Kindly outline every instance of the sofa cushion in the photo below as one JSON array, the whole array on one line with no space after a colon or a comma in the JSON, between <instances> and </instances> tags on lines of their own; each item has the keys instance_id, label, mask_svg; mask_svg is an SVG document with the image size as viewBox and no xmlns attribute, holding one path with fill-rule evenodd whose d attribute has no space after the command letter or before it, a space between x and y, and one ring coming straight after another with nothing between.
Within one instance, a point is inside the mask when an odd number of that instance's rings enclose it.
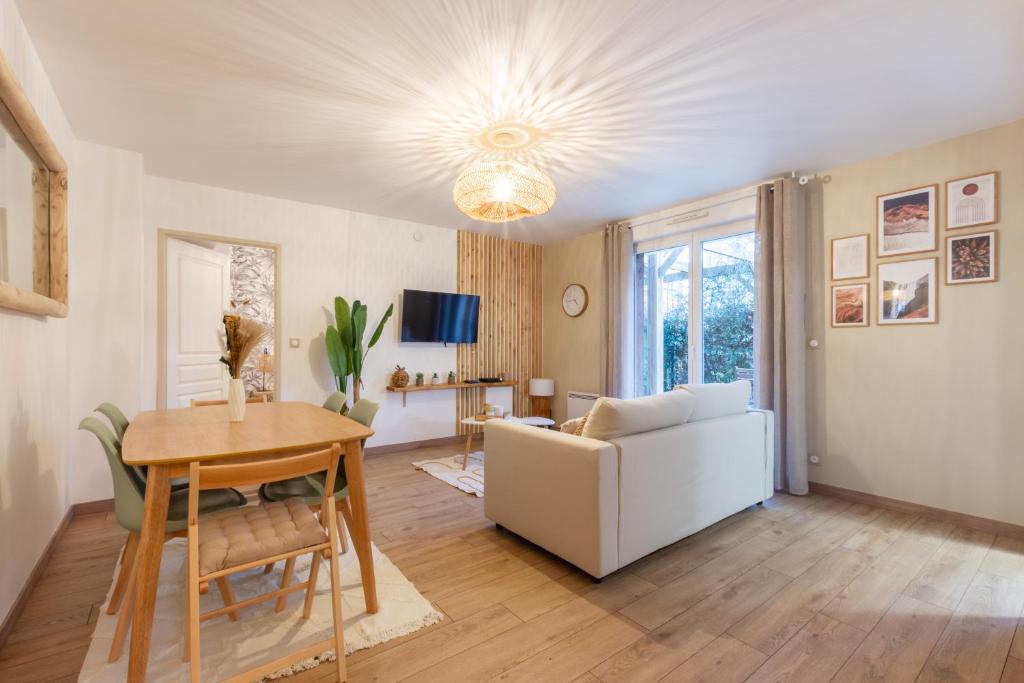
<instances>
[{"instance_id":1,"label":"sofa cushion","mask_svg":"<svg viewBox=\"0 0 1024 683\"><path fill-rule=\"evenodd\" d=\"M565 433L572 434L577 436L581 436L587 419L587 415L584 416L565 421L560 427L560 432Z\"/></svg>"},{"instance_id":2,"label":"sofa cushion","mask_svg":"<svg viewBox=\"0 0 1024 683\"><path fill-rule=\"evenodd\" d=\"M691 422L744 413L747 411L749 401L751 397L752 386L750 380L740 380L730 383L686 384L674 386L674 390L682 390L691 394L696 397L696 404L689 418Z\"/></svg>"},{"instance_id":3,"label":"sofa cushion","mask_svg":"<svg viewBox=\"0 0 1024 683\"><path fill-rule=\"evenodd\" d=\"M604 397L598 399L590 411L581 435L585 437L606 441L628 435L652 431L681 424L687 421L694 409L695 399L694 395L688 392L677 392L673 391L646 397L631 399L620 399Z\"/></svg>"}]
</instances>

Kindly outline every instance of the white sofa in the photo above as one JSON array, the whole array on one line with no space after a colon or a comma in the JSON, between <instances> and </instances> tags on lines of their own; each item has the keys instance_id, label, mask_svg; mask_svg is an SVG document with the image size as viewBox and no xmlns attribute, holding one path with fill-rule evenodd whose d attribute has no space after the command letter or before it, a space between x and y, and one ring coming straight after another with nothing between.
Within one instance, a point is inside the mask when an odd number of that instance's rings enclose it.
<instances>
[{"instance_id":1,"label":"white sofa","mask_svg":"<svg viewBox=\"0 0 1024 683\"><path fill-rule=\"evenodd\" d=\"M559 556L598 579L650 553L697 532L722 519L773 496L773 420L770 412L745 409L725 415L714 405L714 398L705 400L697 390L693 419L684 416L682 424L601 440L494 420L485 426L485 515L497 524Z\"/></svg>"}]
</instances>

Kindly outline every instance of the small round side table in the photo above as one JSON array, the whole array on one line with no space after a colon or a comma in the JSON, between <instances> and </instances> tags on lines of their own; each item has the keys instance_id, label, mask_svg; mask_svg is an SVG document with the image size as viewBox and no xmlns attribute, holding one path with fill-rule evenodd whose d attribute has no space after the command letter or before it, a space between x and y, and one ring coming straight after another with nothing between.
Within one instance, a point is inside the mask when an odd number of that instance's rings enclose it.
<instances>
[{"instance_id":1,"label":"small round side table","mask_svg":"<svg viewBox=\"0 0 1024 683\"><path fill-rule=\"evenodd\" d=\"M546 428L555 425L555 421L549 418L533 416L534 417L528 417L516 418L521 423L529 426L542 427Z\"/></svg>"},{"instance_id":2,"label":"small round side table","mask_svg":"<svg viewBox=\"0 0 1024 683\"><path fill-rule=\"evenodd\" d=\"M467 468L473 433L472 431L468 431L466 441L464 457L464 461L462 467L463 471ZM474 417L466 417L461 420L462 424L470 426L482 426L486 424L487 420L478 420Z\"/></svg>"}]
</instances>

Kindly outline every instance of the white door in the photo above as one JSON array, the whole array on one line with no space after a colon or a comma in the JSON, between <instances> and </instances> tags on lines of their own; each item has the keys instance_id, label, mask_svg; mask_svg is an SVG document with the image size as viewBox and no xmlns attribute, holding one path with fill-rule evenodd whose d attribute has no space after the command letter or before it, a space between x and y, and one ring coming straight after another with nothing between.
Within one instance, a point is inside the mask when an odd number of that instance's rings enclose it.
<instances>
[{"instance_id":1,"label":"white door","mask_svg":"<svg viewBox=\"0 0 1024 683\"><path fill-rule=\"evenodd\" d=\"M222 354L221 337L223 328L222 317L230 302L230 258L228 254L168 237L166 252L166 408L187 407L192 399L225 399L227 395L227 367L218 360Z\"/></svg>"}]
</instances>

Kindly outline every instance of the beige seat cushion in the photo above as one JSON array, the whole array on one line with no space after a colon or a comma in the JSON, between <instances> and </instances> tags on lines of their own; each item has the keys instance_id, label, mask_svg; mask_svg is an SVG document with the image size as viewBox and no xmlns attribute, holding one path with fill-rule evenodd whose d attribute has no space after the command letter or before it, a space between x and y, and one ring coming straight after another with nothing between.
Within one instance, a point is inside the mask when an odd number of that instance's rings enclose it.
<instances>
[{"instance_id":1,"label":"beige seat cushion","mask_svg":"<svg viewBox=\"0 0 1024 683\"><path fill-rule=\"evenodd\" d=\"M691 422L717 418L732 415L739 415L747 412L752 390L752 383L748 380L738 380L730 383L687 384L677 385L672 389L686 391L694 395L696 399L696 405L689 418Z\"/></svg>"},{"instance_id":2,"label":"beige seat cushion","mask_svg":"<svg viewBox=\"0 0 1024 683\"><path fill-rule=\"evenodd\" d=\"M313 512L301 499L292 498L282 501L237 508L202 517L199 523L199 554L200 576L213 572L325 542L328 537Z\"/></svg>"},{"instance_id":3,"label":"beige seat cushion","mask_svg":"<svg viewBox=\"0 0 1024 683\"><path fill-rule=\"evenodd\" d=\"M607 441L624 436L652 431L682 424L687 421L694 409L695 397L688 392L674 391L644 397L631 399L621 399L602 397L597 400L589 413L581 435L584 437Z\"/></svg>"}]
</instances>

